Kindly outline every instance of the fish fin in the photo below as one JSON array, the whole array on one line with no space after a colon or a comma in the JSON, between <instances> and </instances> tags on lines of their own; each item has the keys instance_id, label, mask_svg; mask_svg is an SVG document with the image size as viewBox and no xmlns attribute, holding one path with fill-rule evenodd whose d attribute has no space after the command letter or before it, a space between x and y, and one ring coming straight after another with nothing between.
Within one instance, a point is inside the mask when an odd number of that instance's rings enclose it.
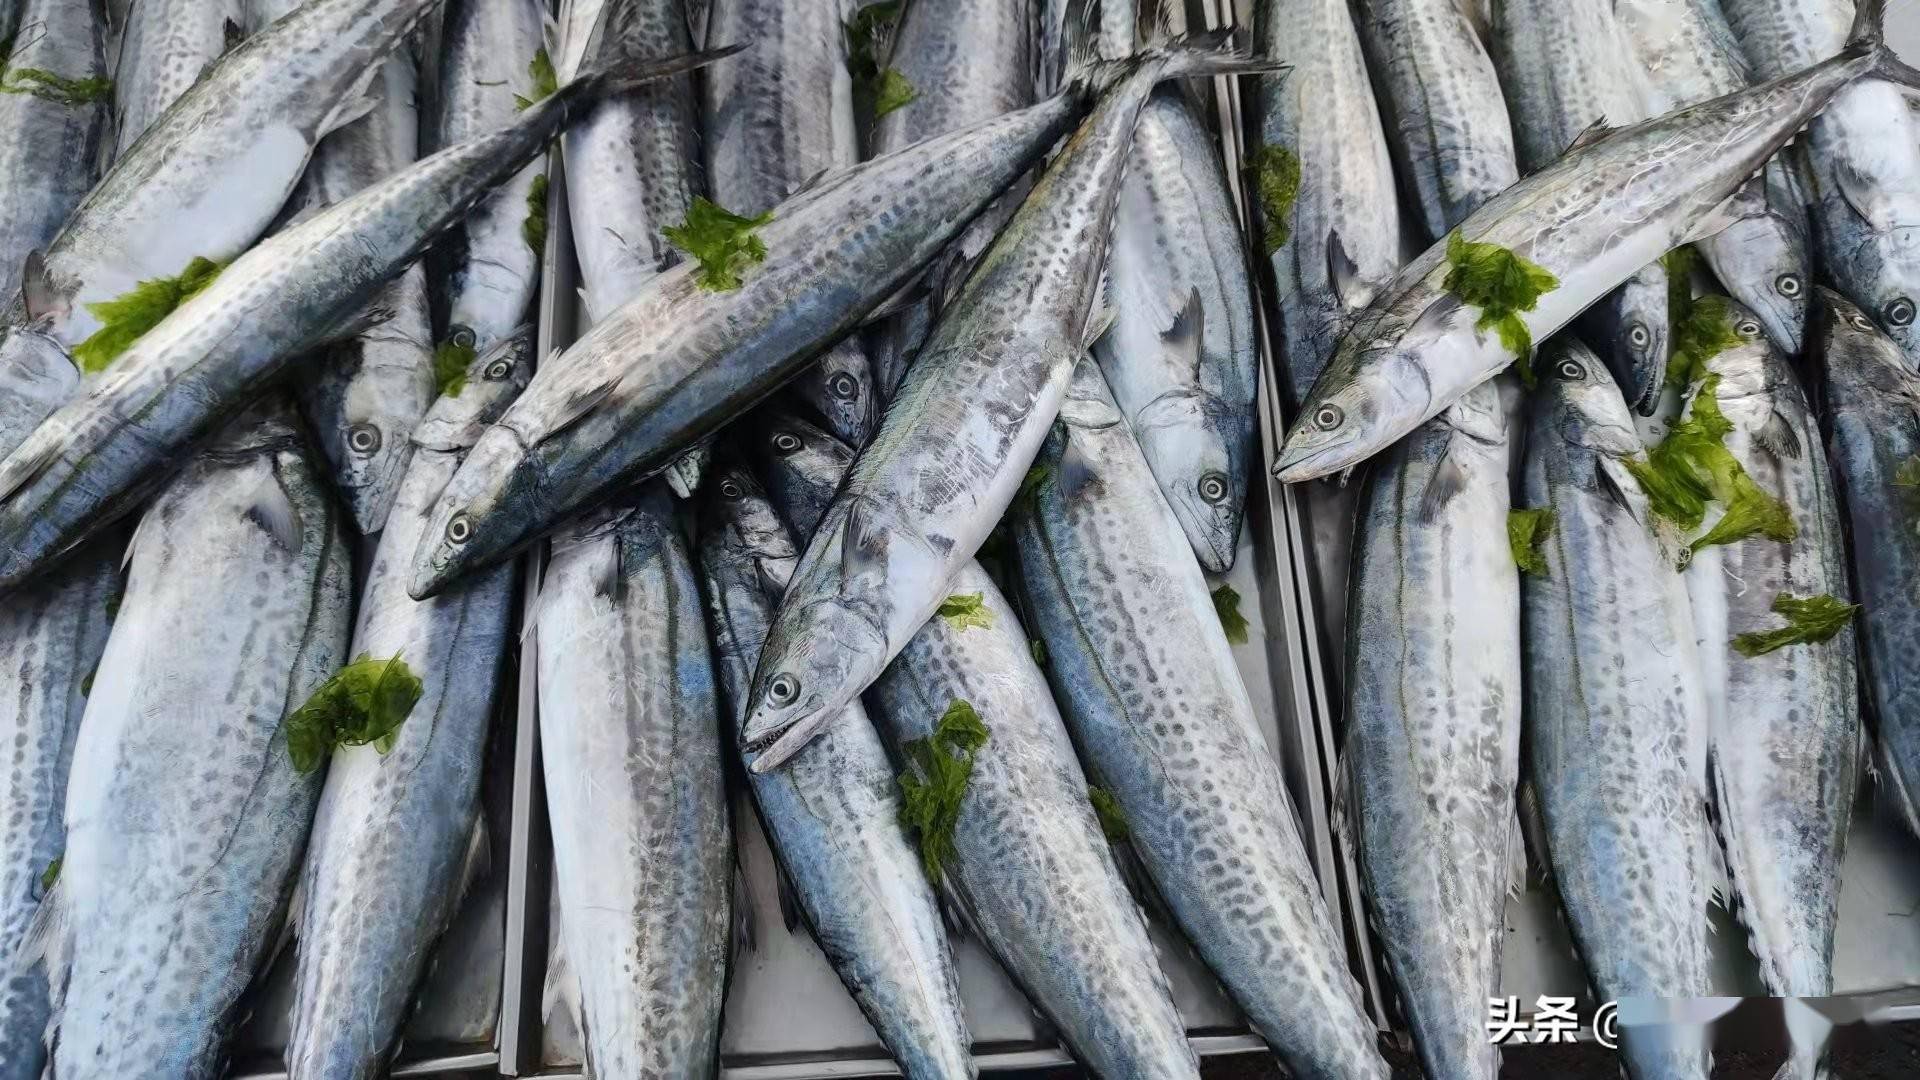
<instances>
[{"instance_id":1,"label":"fish fin","mask_svg":"<svg viewBox=\"0 0 1920 1080\"><path fill-rule=\"evenodd\" d=\"M1632 500L1617 478L1605 465L1606 458L1595 463L1594 470L1597 490L1620 507L1638 516Z\"/></svg>"},{"instance_id":2,"label":"fish fin","mask_svg":"<svg viewBox=\"0 0 1920 1080\"><path fill-rule=\"evenodd\" d=\"M1069 396L1062 404L1059 415L1061 422L1071 428L1093 431L1109 429L1121 423L1123 418L1114 406L1108 402L1095 397L1085 396Z\"/></svg>"},{"instance_id":3,"label":"fish fin","mask_svg":"<svg viewBox=\"0 0 1920 1080\"><path fill-rule=\"evenodd\" d=\"M786 194L789 199L817 188L828 175L834 171L833 167L827 167L818 171L795 186Z\"/></svg>"},{"instance_id":4,"label":"fish fin","mask_svg":"<svg viewBox=\"0 0 1920 1080\"><path fill-rule=\"evenodd\" d=\"M1331 817L1330 826L1337 846L1350 857L1358 859L1357 838L1354 832L1355 812L1350 755L1341 753L1336 755L1333 771L1334 787L1330 801Z\"/></svg>"},{"instance_id":5,"label":"fish fin","mask_svg":"<svg viewBox=\"0 0 1920 1080\"><path fill-rule=\"evenodd\" d=\"M1536 789L1530 780L1523 779L1519 785L1516 801L1516 813L1518 833L1522 849L1520 856L1523 873L1529 866L1540 880L1546 881L1551 879L1549 835L1543 809Z\"/></svg>"},{"instance_id":6,"label":"fish fin","mask_svg":"<svg viewBox=\"0 0 1920 1080\"><path fill-rule=\"evenodd\" d=\"M922 277L901 288L870 312L863 321L863 326L875 324L889 319L927 301L932 291L927 283L926 278Z\"/></svg>"},{"instance_id":7,"label":"fish fin","mask_svg":"<svg viewBox=\"0 0 1920 1080\"><path fill-rule=\"evenodd\" d=\"M1087 455L1081 451L1076 440L1069 433L1059 460L1056 480L1063 497L1070 502L1098 485L1100 480Z\"/></svg>"},{"instance_id":8,"label":"fish fin","mask_svg":"<svg viewBox=\"0 0 1920 1080\"><path fill-rule=\"evenodd\" d=\"M300 516L283 484L276 473L261 483L254 493L253 500L243 515L269 535L276 544L288 552L297 554L301 550L304 530Z\"/></svg>"},{"instance_id":9,"label":"fish fin","mask_svg":"<svg viewBox=\"0 0 1920 1080\"><path fill-rule=\"evenodd\" d=\"M937 903L944 923L951 937L962 942L969 939L979 942L985 942L978 924L966 907L960 896L951 887L950 881L943 879L937 890Z\"/></svg>"},{"instance_id":10,"label":"fish fin","mask_svg":"<svg viewBox=\"0 0 1920 1080\"><path fill-rule=\"evenodd\" d=\"M1467 474L1450 454L1443 454L1424 490L1416 516L1421 523L1432 523L1449 503L1465 489L1467 482Z\"/></svg>"},{"instance_id":11,"label":"fish fin","mask_svg":"<svg viewBox=\"0 0 1920 1080\"><path fill-rule=\"evenodd\" d=\"M1117 318L1117 309L1110 304L1102 302L1090 312L1081 336L1081 347L1090 350L1110 332Z\"/></svg>"},{"instance_id":12,"label":"fish fin","mask_svg":"<svg viewBox=\"0 0 1920 1080\"><path fill-rule=\"evenodd\" d=\"M1346 249L1337 230L1330 230L1327 239L1327 275L1336 300L1343 310L1352 310L1363 305L1359 303L1359 268Z\"/></svg>"},{"instance_id":13,"label":"fish fin","mask_svg":"<svg viewBox=\"0 0 1920 1080\"><path fill-rule=\"evenodd\" d=\"M357 338L395 319L399 313L395 307L372 303L326 334L325 342L337 342Z\"/></svg>"},{"instance_id":14,"label":"fish fin","mask_svg":"<svg viewBox=\"0 0 1920 1080\"><path fill-rule=\"evenodd\" d=\"M1693 243L1713 237L1737 222L1741 218L1736 209L1740 193L1736 192L1704 215L1681 241L1681 243Z\"/></svg>"},{"instance_id":15,"label":"fish fin","mask_svg":"<svg viewBox=\"0 0 1920 1080\"><path fill-rule=\"evenodd\" d=\"M587 571L589 580L595 596L617 603L623 594L624 581L621 544L617 536L602 545L602 550Z\"/></svg>"},{"instance_id":16,"label":"fish fin","mask_svg":"<svg viewBox=\"0 0 1920 1080\"><path fill-rule=\"evenodd\" d=\"M465 897L475 884L489 874L492 867L491 840L484 815L476 814L458 877L459 885L457 896Z\"/></svg>"},{"instance_id":17,"label":"fish fin","mask_svg":"<svg viewBox=\"0 0 1920 1080\"><path fill-rule=\"evenodd\" d=\"M39 446L28 451L29 456L21 459L17 450L14 456L6 459L9 464L16 462L8 471L12 473L11 478L0 473L0 500L10 499L18 492L30 486L43 476L60 457L60 447L54 439L42 439Z\"/></svg>"},{"instance_id":18,"label":"fish fin","mask_svg":"<svg viewBox=\"0 0 1920 1080\"><path fill-rule=\"evenodd\" d=\"M69 302L54 285L43 251L33 250L28 253L24 261L22 279L22 297L29 320L36 323L64 314L69 308Z\"/></svg>"},{"instance_id":19,"label":"fish fin","mask_svg":"<svg viewBox=\"0 0 1920 1080\"><path fill-rule=\"evenodd\" d=\"M1576 135L1563 152L1563 156L1585 148L1600 141L1617 129L1609 125L1606 116L1598 118Z\"/></svg>"},{"instance_id":20,"label":"fish fin","mask_svg":"<svg viewBox=\"0 0 1920 1080\"><path fill-rule=\"evenodd\" d=\"M784 926L790 935L804 927L810 926L803 909L800 904L797 891L784 864L776 858L776 895Z\"/></svg>"},{"instance_id":21,"label":"fish fin","mask_svg":"<svg viewBox=\"0 0 1920 1080\"><path fill-rule=\"evenodd\" d=\"M841 573L844 587L851 588L853 583L875 577L884 578L887 541L884 530L876 523L868 521L861 501L856 498L850 506L843 526L841 558Z\"/></svg>"},{"instance_id":22,"label":"fish fin","mask_svg":"<svg viewBox=\"0 0 1920 1080\"><path fill-rule=\"evenodd\" d=\"M1180 370L1192 372L1197 379L1201 364L1202 345L1204 340L1204 313L1198 288L1194 287L1189 292L1172 323L1161 335L1162 347L1169 353L1180 358Z\"/></svg>"},{"instance_id":23,"label":"fish fin","mask_svg":"<svg viewBox=\"0 0 1920 1080\"><path fill-rule=\"evenodd\" d=\"M350 97L342 101L323 121L317 135L322 137L346 127L368 115L381 104L380 99L376 96L368 96L364 91L359 95ZM377 74L380 66L376 64L370 70Z\"/></svg>"},{"instance_id":24,"label":"fish fin","mask_svg":"<svg viewBox=\"0 0 1920 1080\"><path fill-rule=\"evenodd\" d=\"M1786 417L1777 410L1772 412L1755 436L1757 443L1777 459L1782 461L1799 460L1803 452L1802 440Z\"/></svg>"},{"instance_id":25,"label":"fish fin","mask_svg":"<svg viewBox=\"0 0 1920 1080\"><path fill-rule=\"evenodd\" d=\"M1404 336L1408 338L1438 337L1447 330L1455 315L1463 309L1462 301L1450 292L1436 299L1412 323Z\"/></svg>"},{"instance_id":26,"label":"fish fin","mask_svg":"<svg viewBox=\"0 0 1920 1080\"><path fill-rule=\"evenodd\" d=\"M20 970L27 970L39 962L47 973L54 1021L58 1021L67 983L71 943L71 917L64 895L63 883L56 880L41 899L17 948L16 962Z\"/></svg>"},{"instance_id":27,"label":"fish fin","mask_svg":"<svg viewBox=\"0 0 1920 1080\"><path fill-rule=\"evenodd\" d=\"M732 916L732 956L737 957L755 952L758 947L758 927L752 905L749 899L750 891L745 870L737 846L733 862L731 908ZM743 812L737 804L734 812L736 818Z\"/></svg>"},{"instance_id":28,"label":"fish fin","mask_svg":"<svg viewBox=\"0 0 1920 1080\"><path fill-rule=\"evenodd\" d=\"M550 930L552 941L543 983L541 1009L543 1021L550 1023L560 1009L564 1008L578 1031L582 1025L580 1005L580 986L568 957L560 927L564 912L556 904L550 915Z\"/></svg>"},{"instance_id":29,"label":"fish fin","mask_svg":"<svg viewBox=\"0 0 1920 1080\"><path fill-rule=\"evenodd\" d=\"M619 387L619 378L613 375L594 385L577 391L570 395L562 405L557 420L549 427L548 438L566 430L595 412Z\"/></svg>"}]
</instances>

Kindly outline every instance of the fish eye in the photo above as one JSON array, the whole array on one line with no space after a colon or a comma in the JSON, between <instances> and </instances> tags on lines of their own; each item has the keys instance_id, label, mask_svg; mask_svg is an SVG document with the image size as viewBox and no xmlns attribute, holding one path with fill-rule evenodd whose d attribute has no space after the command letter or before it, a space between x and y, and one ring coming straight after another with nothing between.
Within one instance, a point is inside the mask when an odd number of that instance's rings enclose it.
<instances>
[{"instance_id":1,"label":"fish eye","mask_svg":"<svg viewBox=\"0 0 1920 1080\"><path fill-rule=\"evenodd\" d=\"M1564 379L1571 381L1582 381L1587 377L1584 367L1576 361L1571 359L1562 359L1558 365L1557 369L1560 376Z\"/></svg>"},{"instance_id":2,"label":"fish eye","mask_svg":"<svg viewBox=\"0 0 1920 1080\"><path fill-rule=\"evenodd\" d=\"M729 478L721 483L720 490L723 497L733 501L742 498L744 494L744 490L742 486L737 480Z\"/></svg>"},{"instance_id":3,"label":"fish eye","mask_svg":"<svg viewBox=\"0 0 1920 1080\"><path fill-rule=\"evenodd\" d=\"M469 327L457 325L451 329L449 342L458 347L464 349L471 349L477 346L477 338L474 331Z\"/></svg>"},{"instance_id":4,"label":"fish eye","mask_svg":"<svg viewBox=\"0 0 1920 1080\"><path fill-rule=\"evenodd\" d=\"M828 382L829 393L836 398L845 401L852 400L856 397L858 390L858 384L856 380L850 373L841 372L834 375Z\"/></svg>"},{"instance_id":5,"label":"fish eye","mask_svg":"<svg viewBox=\"0 0 1920 1080\"><path fill-rule=\"evenodd\" d=\"M1761 332L1762 327L1754 320L1744 320L1735 327L1737 334L1747 338L1757 338Z\"/></svg>"},{"instance_id":6,"label":"fish eye","mask_svg":"<svg viewBox=\"0 0 1920 1080\"><path fill-rule=\"evenodd\" d=\"M1647 328L1642 324L1635 322L1630 325L1628 332L1628 342L1635 351L1645 350L1651 343L1651 335Z\"/></svg>"},{"instance_id":7,"label":"fish eye","mask_svg":"<svg viewBox=\"0 0 1920 1080\"><path fill-rule=\"evenodd\" d=\"M359 454L371 454L378 450L382 442L380 430L372 423L363 422L350 426L347 435L347 445L350 450Z\"/></svg>"},{"instance_id":8,"label":"fish eye","mask_svg":"<svg viewBox=\"0 0 1920 1080\"><path fill-rule=\"evenodd\" d=\"M791 674L783 673L774 678L768 685L768 701L775 706L786 706L797 699L800 689L799 681Z\"/></svg>"},{"instance_id":9,"label":"fish eye","mask_svg":"<svg viewBox=\"0 0 1920 1080\"><path fill-rule=\"evenodd\" d=\"M511 361L502 358L488 365L483 374L483 378L492 381L499 381L507 378L513 368Z\"/></svg>"},{"instance_id":10,"label":"fish eye","mask_svg":"<svg viewBox=\"0 0 1920 1080\"><path fill-rule=\"evenodd\" d=\"M1856 329L1862 331L1872 331L1874 328L1873 324L1862 314L1855 313L1848 316L1848 322Z\"/></svg>"},{"instance_id":11,"label":"fish eye","mask_svg":"<svg viewBox=\"0 0 1920 1080\"><path fill-rule=\"evenodd\" d=\"M471 538L472 526L468 515L463 512L454 516L448 523L445 533L446 540L450 543L457 545L463 544Z\"/></svg>"},{"instance_id":12,"label":"fish eye","mask_svg":"<svg viewBox=\"0 0 1920 1080\"><path fill-rule=\"evenodd\" d=\"M1225 499L1228 493L1228 484L1225 477L1215 472L1210 472L1203 475L1198 482L1197 489L1202 499L1209 503L1218 503Z\"/></svg>"},{"instance_id":13,"label":"fish eye","mask_svg":"<svg viewBox=\"0 0 1920 1080\"><path fill-rule=\"evenodd\" d=\"M1900 297L1889 303L1884 310L1884 315L1887 321L1895 326L1904 327L1912 324L1915 318L1916 311L1914 303L1906 297Z\"/></svg>"},{"instance_id":14,"label":"fish eye","mask_svg":"<svg viewBox=\"0 0 1920 1080\"><path fill-rule=\"evenodd\" d=\"M1776 289L1782 295L1789 298L1797 298L1802 294L1803 284L1799 276L1790 273L1783 274L1776 279Z\"/></svg>"},{"instance_id":15,"label":"fish eye","mask_svg":"<svg viewBox=\"0 0 1920 1080\"><path fill-rule=\"evenodd\" d=\"M771 443L775 450L784 454L788 454L798 451L802 446L802 440L797 436L789 432L778 432L773 436Z\"/></svg>"},{"instance_id":16,"label":"fish eye","mask_svg":"<svg viewBox=\"0 0 1920 1080\"><path fill-rule=\"evenodd\" d=\"M1324 404L1314 413L1313 420L1314 425L1323 430L1332 430L1340 426L1344 420L1344 412L1337 406L1330 404Z\"/></svg>"}]
</instances>

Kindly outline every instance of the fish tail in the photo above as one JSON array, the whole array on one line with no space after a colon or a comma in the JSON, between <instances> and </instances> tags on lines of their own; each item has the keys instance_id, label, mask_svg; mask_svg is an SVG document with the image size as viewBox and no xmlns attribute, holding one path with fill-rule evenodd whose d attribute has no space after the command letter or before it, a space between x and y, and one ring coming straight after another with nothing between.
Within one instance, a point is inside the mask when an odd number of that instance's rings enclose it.
<instances>
[{"instance_id":1,"label":"fish tail","mask_svg":"<svg viewBox=\"0 0 1920 1080\"><path fill-rule=\"evenodd\" d=\"M1885 0L1857 0L1854 20L1845 51L1849 55L1873 57L1873 65L1867 76L1914 89L1920 89L1920 71L1904 62L1887 47L1884 37Z\"/></svg>"},{"instance_id":2,"label":"fish tail","mask_svg":"<svg viewBox=\"0 0 1920 1080\"><path fill-rule=\"evenodd\" d=\"M583 65L577 76L559 87L550 97L538 103L557 102L563 108L579 107L660 80L691 72L742 51L747 46L738 44L697 51L663 59L637 55L646 44L629 39L602 43L592 60Z\"/></svg>"},{"instance_id":3,"label":"fish tail","mask_svg":"<svg viewBox=\"0 0 1920 1080\"><path fill-rule=\"evenodd\" d=\"M1252 53L1236 42L1232 28L1224 27L1176 36L1163 28L1151 31L1146 45L1128 52L1100 27L1099 0L1073 0L1068 13L1068 84L1098 95L1148 65L1157 66L1158 79L1220 76L1285 71L1288 65Z\"/></svg>"}]
</instances>

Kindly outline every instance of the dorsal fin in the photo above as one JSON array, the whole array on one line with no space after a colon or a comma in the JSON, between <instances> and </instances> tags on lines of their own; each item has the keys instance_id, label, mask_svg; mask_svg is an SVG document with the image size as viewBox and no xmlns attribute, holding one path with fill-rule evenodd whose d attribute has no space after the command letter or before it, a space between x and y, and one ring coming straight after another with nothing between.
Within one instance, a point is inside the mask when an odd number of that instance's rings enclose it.
<instances>
[{"instance_id":1,"label":"dorsal fin","mask_svg":"<svg viewBox=\"0 0 1920 1080\"><path fill-rule=\"evenodd\" d=\"M1444 508L1465 489L1467 481L1466 473L1454 459L1451 452L1452 444L1450 439L1448 452L1443 453L1422 495L1417 514L1418 520L1423 523L1429 523L1435 520ZM1464 438L1457 434L1453 438Z\"/></svg>"},{"instance_id":2,"label":"dorsal fin","mask_svg":"<svg viewBox=\"0 0 1920 1080\"><path fill-rule=\"evenodd\" d=\"M1563 154L1570 154L1595 144L1617 129L1608 125L1606 117L1602 116L1580 132L1569 144Z\"/></svg>"},{"instance_id":3,"label":"dorsal fin","mask_svg":"<svg viewBox=\"0 0 1920 1080\"><path fill-rule=\"evenodd\" d=\"M1349 310L1363 305L1357 303L1359 268L1347 251L1337 230L1330 230L1327 239L1327 267L1328 279L1336 299L1342 307Z\"/></svg>"},{"instance_id":4,"label":"dorsal fin","mask_svg":"<svg viewBox=\"0 0 1920 1080\"><path fill-rule=\"evenodd\" d=\"M67 304L54 285L42 250L33 250L28 253L24 263L22 277L22 295L26 311L31 321L36 322L61 314L66 310Z\"/></svg>"},{"instance_id":5,"label":"dorsal fin","mask_svg":"<svg viewBox=\"0 0 1920 1080\"><path fill-rule=\"evenodd\" d=\"M1190 289L1183 305L1171 324L1161 335L1162 343L1167 352L1181 361L1181 370L1192 372L1197 379L1201 364L1202 347L1204 339L1204 313L1198 287Z\"/></svg>"},{"instance_id":6,"label":"dorsal fin","mask_svg":"<svg viewBox=\"0 0 1920 1080\"><path fill-rule=\"evenodd\" d=\"M843 588L854 589L853 584L877 576L884 576L886 545L886 538L883 530L867 520L861 503L857 498L849 508L843 529L841 559Z\"/></svg>"},{"instance_id":7,"label":"dorsal fin","mask_svg":"<svg viewBox=\"0 0 1920 1080\"><path fill-rule=\"evenodd\" d=\"M252 501L245 512L245 517L261 528L279 546L291 554L301 551L303 536L303 524L299 514L276 471L263 480L254 493Z\"/></svg>"}]
</instances>

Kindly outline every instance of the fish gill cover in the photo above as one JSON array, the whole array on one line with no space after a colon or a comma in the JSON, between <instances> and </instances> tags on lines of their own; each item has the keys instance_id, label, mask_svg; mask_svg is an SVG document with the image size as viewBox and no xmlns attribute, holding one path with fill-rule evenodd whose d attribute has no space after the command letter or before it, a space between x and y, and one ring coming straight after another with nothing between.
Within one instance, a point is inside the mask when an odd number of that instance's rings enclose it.
<instances>
[{"instance_id":1,"label":"fish gill cover","mask_svg":"<svg viewBox=\"0 0 1920 1080\"><path fill-rule=\"evenodd\" d=\"M907 741L901 749L908 765L897 778L902 792L901 822L918 836L923 868L936 887L942 880L943 868L954 855L953 834L973 770L975 754L990 738L987 727L969 702L954 698L929 737Z\"/></svg>"},{"instance_id":2,"label":"fish gill cover","mask_svg":"<svg viewBox=\"0 0 1920 1080\"><path fill-rule=\"evenodd\" d=\"M1788 645L1825 642L1837 635L1862 608L1826 594L1798 599L1786 593L1779 593L1771 609L1787 619L1787 626L1768 631L1743 633L1733 639L1733 647L1744 656L1751 658L1775 651Z\"/></svg>"},{"instance_id":3,"label":"fish gill cover","mask_svg":"<svg viewBox=\"0 0 1920 1080\"><path fill-rule=\"evenodd\" d=\"M315 771L336 747L372 744L383 755L392 749L399 729L423 694L424 686L398 654L386 660L363 654L326 681L303 706L289 716L286 728L289 753L295 768L302 773Z\"/></svg>"},{"instance_id":4,"label":"fish gill cover","mask_svg":"<svg viewBox=\"0 0 1920 1080\"><path fill-rule=\"evenodd\" d=\"M1477 330L1495 329L1503 346L1516 354L1522 380L1531 386L1533 381L1529 357L1533 346L1531 335L1520 315L1535 309L1541 296L1558 288L1560 282L1551 272L1496 244L1466 241L1458 229L1448 235L1446 253L1449 268L1442 287L1463 303L1480 309Z\"/></svg>"},{"instance_id":5,"label":"fish gill cover","mask_svg":"<svg viewBox=\"0 0 1920 1080\"><path fill-rule=\"evenodd\" d=\"M73 359L83 372L91 374L103 371L143 335L158 325L177 308L213 283L227 264L195 256L178 276L139 281L132 290L114 299L88 303L86 309L102 322L101 327L71 350Z\"/></svg>"},{"instance_id":6,"label":"fish gill cover","mask_svg":"<svg viewBox=\"0 0 1920 1080\"><path fill-rule=\"evenodd\" d=\"M703 197L696 196L683 225L666 227L663 232L667 239L699 263L698 283L709 290L724 291L741 288L740 272L748 265L763 262L767 255L766 245L754 232L773 219L771 211L749 218L729 212Z\"/></svg>"}]
</instances>

